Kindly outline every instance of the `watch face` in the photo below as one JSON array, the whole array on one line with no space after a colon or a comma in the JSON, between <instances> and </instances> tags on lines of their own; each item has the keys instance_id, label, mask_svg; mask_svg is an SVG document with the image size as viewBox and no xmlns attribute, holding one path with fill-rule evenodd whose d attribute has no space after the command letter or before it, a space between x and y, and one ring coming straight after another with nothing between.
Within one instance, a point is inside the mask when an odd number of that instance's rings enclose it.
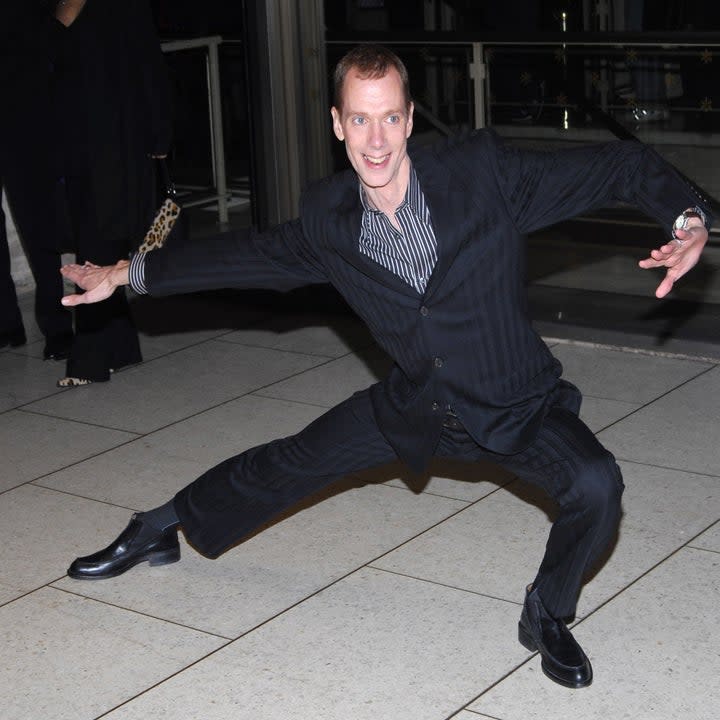
<instances>
[{"instance_id":1,"label":"watch face","mask_svg":"<svg viewBox=\"0 0 720 720\"><path fill-rule=\"evenodd\" d=\"M688 218L683 214L680 214L676 219L674 223L674 228L677 230L682 230L686 229L686 226Z\"/></svg>"}]
</instances>

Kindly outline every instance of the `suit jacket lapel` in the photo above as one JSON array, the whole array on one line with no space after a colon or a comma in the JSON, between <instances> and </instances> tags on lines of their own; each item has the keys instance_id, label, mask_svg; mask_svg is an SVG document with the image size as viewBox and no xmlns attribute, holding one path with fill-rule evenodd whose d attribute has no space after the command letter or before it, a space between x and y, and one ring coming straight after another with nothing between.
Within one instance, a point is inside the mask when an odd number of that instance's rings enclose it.
<instances>
[{"instance_id":1,"label":"suit jacket lapel","mask_svg":"<svg viewBox=\"0 0 720 720\"><path fill-rule=\"evenodd\" d=\"M362 205L359 198L357 179L355 179L355 187L348 189L338 210L338 232L336 248L341 256L359 272L372 280L403 294L419 297L417 291L395 274L370 258L360 251L359 245L362 217Z\"/></svg>"},{"instance_id":2,"label":"suit jacket lapel","mask_svg":"<svg viewBox=\"0 0 720 720\"><path fill-rule=\"evenodd\" d=\"M438 259L425 292L426 300L438 289L459 252L463 236L458 230L466 211L467 196L456 184L446 166L440 162L429 152L422 152L415 157L411 156L425 200L428 206L438 249Z\"/></svg>"}]
</instances>

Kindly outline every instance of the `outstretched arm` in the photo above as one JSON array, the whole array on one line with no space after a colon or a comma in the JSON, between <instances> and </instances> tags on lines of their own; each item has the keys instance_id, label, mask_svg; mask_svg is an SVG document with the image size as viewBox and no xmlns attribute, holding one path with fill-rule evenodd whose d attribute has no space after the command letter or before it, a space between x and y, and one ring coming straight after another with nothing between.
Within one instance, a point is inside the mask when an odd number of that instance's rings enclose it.
<instances>
[{"instance_id":1,"label":"outstretched arm","mask_svg":"<svg viewBox=\"0 0 720 720\"><path fill-rule=\"evenodd\" d=\"M649 257L638 262L639 266L644 269L666 267L667 271L664 278L655 291L656 297L663 298L670 292L675 282L696 265L708 239L708 232L700 219L693 219L686 230L678 229L675 232L676 237L668 243L656 249L652 250Z\"/></svg>"},{"instance_id":2,"label":"outstretched arm","mask_svg":"<svg viewBox=\"0 0 720 720\"><path fill-rule=\"evenodd\" d=\"M61 268L61 274L86 292L74 294L63 297L61 301L63 305L68 306L99 302L111 296L116 288L129 283L129 260L120 260L113 266L100 266L87 262L83 265L73 264L66 265Z\"/></svg>"}]
</instances>

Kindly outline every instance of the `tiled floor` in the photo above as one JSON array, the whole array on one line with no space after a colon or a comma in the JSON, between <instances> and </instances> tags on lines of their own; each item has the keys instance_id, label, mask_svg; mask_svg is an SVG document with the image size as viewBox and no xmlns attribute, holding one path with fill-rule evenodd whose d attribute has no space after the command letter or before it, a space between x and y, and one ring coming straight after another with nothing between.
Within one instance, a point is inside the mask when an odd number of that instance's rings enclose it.
<instances>
[{"instance_id":1,"label":"tiled floor","mask_svg":"<svg viewBox=\"0 0 720 720\"><path fill-rule=\"evenodd\" d=\"M63 368L44 362L37 330L26 348L0 352L0 649L0 716L5 720L147 720L450 720L567 720L715 720L720 700L720 454L720 360L676 358L559 342L553 348L570 378L585 390L584 418L619 459L627 487L619 542L601 570L585 585L575 631L594 663L595 683L575 692L550 683L540 671L539 660L516 641L523 590L539 561L553 508L546 501L494 468L434 464L426 477L411 476L399 465L350 478L320 501L297 510L215 561L205 560L184 544L182 562L157 569L142 565L116 580L92 583L72 581L64 574L71 559L104 546L124 527L132 510L156 506L210 465L249 446L298 430L343 397L372 381L387 365L360 325L341 313L302 314L249 308L236 299L199 297L137 302L147 362L117 373L110 383L63 391L53 387Z\"/></svg>"}]
</instances>

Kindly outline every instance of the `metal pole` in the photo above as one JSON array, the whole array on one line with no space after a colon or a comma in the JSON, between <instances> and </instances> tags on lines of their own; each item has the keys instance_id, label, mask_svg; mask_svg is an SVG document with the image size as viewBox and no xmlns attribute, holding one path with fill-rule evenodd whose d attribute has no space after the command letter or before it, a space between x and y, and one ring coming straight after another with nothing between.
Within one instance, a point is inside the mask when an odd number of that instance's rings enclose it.
<instances>
[{"instance_id":1,"label":"metal pole","mask_svg":"<svg viewBox=\"0 0 720 720\"><path fill-rule=\"evenodd\" d=\"M473 81L474 97L475 128L485 128L485 93L486 67L483 61L483 44L478 42L472 43L473 55L473 60L470 66L470 76Z\"/></svg>"},{"instance_id":2,"label":"metal pole","mask_svg":"<svg viewBox=\"0 0 720 720\"><path fill-rule=\"evenodd\" d=\"M220 86L218 45L221 40L208 43L208 84L212 142L213 164L215 176L215 184L218 197L218 218L220 223L228 223L227 183L225 163Z\"/></svg>"}]
</instances>

